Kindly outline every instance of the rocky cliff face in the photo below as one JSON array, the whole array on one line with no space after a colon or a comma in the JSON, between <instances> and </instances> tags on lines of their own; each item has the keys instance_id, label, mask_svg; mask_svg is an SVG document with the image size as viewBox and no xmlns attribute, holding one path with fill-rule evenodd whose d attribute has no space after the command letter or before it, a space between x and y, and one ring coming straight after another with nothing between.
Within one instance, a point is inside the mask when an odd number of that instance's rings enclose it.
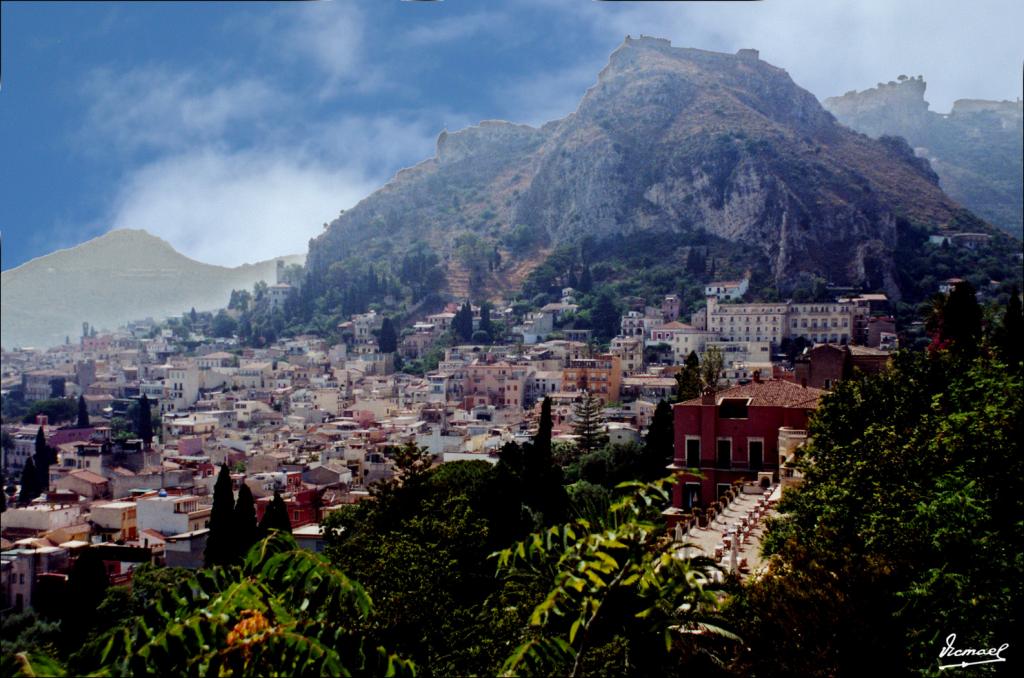
<instances>
[{"instance_id":1,"label":"rocky cliff face","mask_svg":"<svg viewBox=\"0 0 1024 678\"><path fill-rule=\"evenodd\" d=\"M194 308L198 310L211 310L226 307L232 289L250 289L258 281L276 282L276 260L230 268L199 263L177 252L169 243L142 230L116 230L77 246L38 258L2 273L2 345L6 348L31 345L41 347L56 345L79 336L83 321L101 328L112 329L127 321L151 317L158 319ZM293 255L282 258L289 264L302 262L303 257Z\"/></svg>"},{"instance_id":2,"label":"rocky cliff face","mask_svg":"<svg viewBox=\"0 0 1024 678\"><path fill-rule=\"evenodd\" d=\"M948 116L931 111L925 97L927 84L920 75L911 79L901 75L899 81L880 83L874 88L824 100L824 105L840 122L870 136L897 135L905 138L915 149L919 156L928 160L939 178L941 187L953 198L982 217L1019 238L1024 232L1024 197L1021 190L1024 173L1024 103L1017 101L957 100Z\"/></svg>"},{"instance_id":3,"label":"rocky cliff face","mask_svg":"<svg viewBox=\"0 0 1024 678\"><path fill-rule=\"evenodd\" d=\"M841 125L781 69L760 60L755 49L726 54L672 47L666 39L628 39L616 50L573 114L538 129L494 121L438 138L437 156L397 175L392 181L344 214L311 244L308 263L312 276L321 275L334 262L368 254L390 255L411 247L431 246L447 257L448 243L465 233L506 248L513 258L529 256L530 247L649 231L677 233L681 245L700 230L759 247L781 287L802 272L816 273L840 284L865 282L899 296L891 257L901 219L938 228L988 229L941 192L934 173L903 142L872 140Z\"/></svg>"}]
</instances>

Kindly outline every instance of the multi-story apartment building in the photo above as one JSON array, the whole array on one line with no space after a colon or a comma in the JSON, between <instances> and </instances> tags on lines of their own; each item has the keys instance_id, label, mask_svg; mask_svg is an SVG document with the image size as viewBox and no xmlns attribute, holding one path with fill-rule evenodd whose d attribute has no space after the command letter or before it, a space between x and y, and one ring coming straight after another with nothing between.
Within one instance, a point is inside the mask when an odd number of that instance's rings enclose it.
<instances>
[{"instance_id":1,"label":"multi-story apartment building","mask_svg":"<svg viewBox=\"0 0 1024 678\"><path fill-rule=\"evenodd\" d=\"M720 304L716 298L709 297L703 313L703 322L709 331L717 333L723 341L769 342L778 346L784 339L802 337L809 341L819 343L849 343L855 339L854 330L857 305L851 302L823 302L801 303L787 302L744 304Z\"/></svg>"},{"instance_id":2,"label":"multi-story apartment building","mask_svg":"<svg viewBox=\"0 0 1024 678\"><path fill-rule=\"evenodd\" d=\"M620 324L620 335L627 337L633 336L642 337L649 336L649 331L655 327L661 325L665 322L661 316L651 315L637 311L629 311L621 317Z\"/></svg>"},{"instance_id":3,"label":"multi-story apartment building","mask_svg":"<svg viewBox=\"0 0 1024 678\"><path fill-rule=\"evenodd\" d=\"M650 330L647 345L667 344L671 349L673 360L678 363L683 361L691 352L702 353L707 342L718 339L718 335L712 331L702 330L690 325L678 322L673 322L655 327Z\"/></svg>"},{"instance_id":4,"label":"multi-story apartment building","mask_svg":"<svg viewBox=\"0 0 1024 678\"><path fill-rule=\"evenodd\" d=\"M642 337L636 336L621 336L612 338L609 352L620 357L621 365L624 374L630 374L643 371L644 367L644 342Z\"/></svg>"},{"instance_id":5,"label":"multi-story apartment building","mask_svg":"<svg viewBox=\"0 0 1024 678\"><path fill-rule=\"evenodd\" d=\"M794 338L800 337L816 343L828 343L843 344L850 343L854 330L855 304L846 302L834 302L830 303L789 303L787 331L785 335Z\"/></svg>"},{"instance_id":6,"label":"multi-story apartment building","mask_svg":"<svg viewBox=\"0 0 1024 678\"><path fill-rule=\"evenodd\" d=\"M605 404L619 399L621 387L621 357L610 353L598 355L592 358L575 358L570 360L567 367L563 371L562 388L567 392L588 391L596 396Z\"/></svg>"},{"instance_id":7,"label":"multi-story apartment building","mask_svg":"<svg viewBox=\"0 0 1024 678\"><path fill-rule=\"evenodd\" d=\"M723 341L767 341L778 345L786 335L788 304L782 302L750 304L719 304L716 297L708 297L705 311L707 331L717 333Z\"/></svg>"},{"instance_id":8,"label":"multi-story apartment building","mask_svg":"<svg viewBox=\"0 0 1024 678\"><path fill-rule=\"evenodd\" d=\"M462 398L464 408L468 410L479 405L489 405L522 409L525 403L528 377L532 371L528 366L514 365L504 361L489 363L475 361L465 368Z\"/></svg>"}]
</instances>

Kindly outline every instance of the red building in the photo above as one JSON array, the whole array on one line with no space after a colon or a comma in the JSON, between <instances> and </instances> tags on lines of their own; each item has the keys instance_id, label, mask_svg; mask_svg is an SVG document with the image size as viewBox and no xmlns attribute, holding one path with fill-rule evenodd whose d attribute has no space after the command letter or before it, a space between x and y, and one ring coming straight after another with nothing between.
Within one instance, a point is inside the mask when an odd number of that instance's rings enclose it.
<instances>
[{"instance_id":1,"label":"red building","mask_svg":"<svg viewBox=\"0 0 1024 678\"><path fill-rule=\"evenodd\" d=\"M319 518L319 503L318 491L311 489L305 489L284 494L282 496L292 528L318 522ZM256 500L255 505L257 516L257 521L262 520L264 514L273 498L268 496Z\"/></svg>"},{"instance_id":2,"label":"red building","mask_svg":"<svg viewBox=\"0 0 1024 678\"><path fill-rule=\"evenodd\" d=\"M709 506L737 480L757 480L759 472L772 472L778 481L779 455L779 428L806 429L809 415L825 391L779 380L755 381L716 393L707 393L698 398L674 405L675 459L671 468L679 471L680 481L674 488L673 506L684 511L696 506ZM685 470L699 469L702 478Z\"/></svg>"}]
</instances>

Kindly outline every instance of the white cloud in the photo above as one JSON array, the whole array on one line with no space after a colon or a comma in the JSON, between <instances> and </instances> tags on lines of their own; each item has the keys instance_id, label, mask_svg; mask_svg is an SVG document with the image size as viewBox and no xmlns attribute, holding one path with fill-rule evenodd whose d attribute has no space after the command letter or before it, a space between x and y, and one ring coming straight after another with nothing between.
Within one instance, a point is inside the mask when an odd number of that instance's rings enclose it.
<instances>
[{"instance_id":1,"label":"white cloud","mask_svg":"<svg viewBox=\"0 0 1024 678\"><path fill-rule=\"evenodd\" d=\"M111 143L123 151L171 149L222 137L231 125L259 120L283 107L283 101L268 85L256 78L215 79L209 74L201 75L195 71L175 71L153 66L141 66L119 74L107 69L95 71L83 82L82 93L89 103L82 140L87 144L99 145L106 153Z\"/></svg>"},{"instance_id":2,"label":"white cloud","mask_svg":"<svg viewBox=\"0 0 1024 678\"><path fill-rule=\"evenodd\" d=\"M409 30L399 39L404 47L421 47L468 38L479 33L503 31L507 30L509 19L508 15L492 12L482 12L461 17L438 20L432 20Z\"/></svg>"},{"instance_id":3,"label":"white cloud","mask_svg":"<svg viewBox=\"0 0 1024 678\"><path fill-rule=\"evenodd\" d=\"M113 208L112 228L142 228L167 240L181 252L200 261L231 266L287 254L306 252L308 239L322 231L322 224L336 217L340 209L350 207L374 187L361 173L281 153L255 151L229 152L207 149L162 158L134 173L122 188Z\"/></svg>"},{"instance_id":4,"label":"white cloud","mask_svg":"<svg viewBox=\"0 0 1024 678\"><path fill-rule=\"evenodd\" d=\"M306 253L309 239L321 232L323 223L332 221L341 209L348 209L388 180L396 167L411 165L432 156L437 130L432 117L411 118L351 116L306 129L303 143L282 143L241 150L225 150L222 145L212 145L162 157L128 174L110 211L111 228L142 228L169 241L177 250L202 262L231 266L293 253Z\"/></svg>"}]
</instances>

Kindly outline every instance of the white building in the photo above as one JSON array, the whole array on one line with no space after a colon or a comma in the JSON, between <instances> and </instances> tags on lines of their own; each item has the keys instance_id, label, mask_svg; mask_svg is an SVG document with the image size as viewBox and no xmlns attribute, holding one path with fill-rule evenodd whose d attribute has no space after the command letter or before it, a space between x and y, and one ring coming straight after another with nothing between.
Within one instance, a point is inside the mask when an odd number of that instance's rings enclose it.
<instances>
[{"instance_id":1,"label":"white building","mask_svg":"<svg viewBox=\"0 0 1024 678\"><path fill-rule=\"evenodd\" d=\"M211 510L211 506L201 506L198 497L191 495L179 496L148 496L139 498L136 503L136 519L138 532L151 529L168 536L190 532L208 527Z\"/></svg>"},{"instance_id":2,"label":"white building","mask_svg":"<svg viewBox=\"0 0 1024 678\"><path fill-rule=\"evenodd\" d=\"M705 297L714 297L721 301L729 301L739 299L748 291L749 279L746 277L740 280L718 281L709 283L705 288Z\"/></svg>"}]
</instances>

